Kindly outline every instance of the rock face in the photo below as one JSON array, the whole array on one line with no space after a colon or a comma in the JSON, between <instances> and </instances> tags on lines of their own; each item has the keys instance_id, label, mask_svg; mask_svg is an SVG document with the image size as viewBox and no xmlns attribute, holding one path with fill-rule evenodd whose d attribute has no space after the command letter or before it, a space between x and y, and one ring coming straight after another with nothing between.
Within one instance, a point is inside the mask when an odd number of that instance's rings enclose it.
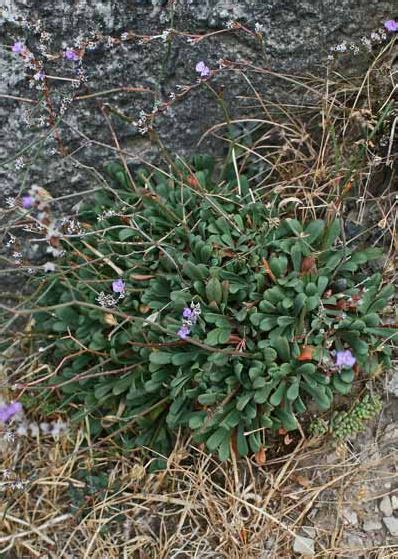
<instances>
[{"instance_id":1,"label":"rock face","mask_svg":"<svg viewBox=\"0 0 398 559\"><path fill-rule=\"evenodd\" d=\"M303 73L308 70L324 76L326 59L331 47L345 42L349 54L343 64L356 67L359 61L352 53L351 43L362 46L361 39L381 27L385 19L393 16L390 1L373 3L366 0L316 1L274 0L107 0L3 0L0 4L0 31L4 45L11 46L15 40L24 41L37 58L43 60L45 74L54 76L48 80L54 113L59 117L62 104L69 107L63 116L60 135L68 153L78 150L78 159L85 164L101 168L102 163L116 154L111 149L87 144L91 138L114 147L114 139L99 104L107 102L118 138L130 154L129 161L152 155L154 151L147 135L142 136L132 122L138 120L140 111L150 112L156 103L167 101L171 92L179 93L177 86L190 86L196 84L195 64L202 59L214 72L221 58L240 63L247 62L274 72ZM157 131L165 146L185 155L195 151L198 140L209 127L225 120L225 114L215 98L215 92L222 97L231 114L238 114L245 102L238 95L253 95L253 91L237 67L214 73L210 87L199 85L157 119ZM48 128L48 107L38 108L30 102L3 96L11 96L37 99L37 92L27 87L26 73L20 56L5 48L0 57L1 86L0 113L0 161L4 162L37 138L37 127L44 133ZM48 139L39 153L25 152L23 163L31 169L28 180L38 182L57 195L88 187L89 179L81 170L71 169L71 160L54 157L54 142ZM260 93L274 99L297 100L299 93L289 93L294 84L276 79L274 75L247 71L247 75ZM71 86L76 75L74 62L63 60L63 49L83 43L87 46L83 62L88 81L76 93ZM13 165L1 169L2 195L14 193L21 183ZM118 91L95 97L85 96L122 87L140 87L151 91L138 93ZM216 33L195 44L188 41L188 34ZM220 149L219 143L201 143L201 151ZM220 33L236 21L249 30L235 29ZM119 44L120 36L128 32L138 35ZM255 29L262 31L263 45L255 33ZM72 95L85 98L68 103ZM171 27L179 33L166 34ZM90 50L89 41L96 47Z\"/></svg>"}]
</instances>

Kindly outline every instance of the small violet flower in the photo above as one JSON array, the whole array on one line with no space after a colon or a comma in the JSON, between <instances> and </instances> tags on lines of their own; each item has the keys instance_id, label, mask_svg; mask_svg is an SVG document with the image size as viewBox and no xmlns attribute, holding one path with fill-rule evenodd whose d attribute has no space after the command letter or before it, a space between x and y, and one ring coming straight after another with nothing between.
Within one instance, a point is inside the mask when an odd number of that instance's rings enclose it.
<instances>
[{"instance_id":1,"label":"small violet flower","mask_svg":"<svg viewBox=\"0 0 398 559\"><path fill-rule=\"evenodd\" d=\"M8 405L0 407L0 422L6 423L9 419L10 419L16 414L22 411L22 404L19 402L14 402Z\"/></svg>"},{"instance_id":2,"label":"small violet flower","mask_svg":"<svg viewBox=\"0 0 398 559\"><path fill-rule=\"evenodd\" d=\"M387 31L392 32L397 32L398 30L398 22L394 20L388 20L384 22L384 26Z\"/></svg>"},{"instance_id":3,"label":"small violet flower","mask_svg":"<svg viewBox=\"0 0 398 559\"><path fill-rule=\"evenodd\" d=\"M187 319L191 319L193 314L193 311L188 307L184 308L184 309L182 314L183 318Z\"/></svg>"},{"instance_id":4,"label":"small violet flower","mask_svg":"<svg viewBox=\"0 0 398 559\"><path fill-rule=\"evenodd\" d=\"M73 61L77 61L79 60L79 56L73 49L69 49L69 48L65 50L64 57L68 60Z\"/></svg>"},{"instance_id":5,"label":"small violet flower","mask_svg":"<svg viewBox=\"0 0 398 559\"><path fill-rule=\"evenodd\" d=\"M183 324L179 330L178 329L177 335L183 340L187 339L190 333L190 330L188 326L189 325Z\"/></svg>"},{"instance_id":6,"label":"small violet flower","mask_svg":"<svg viewBox=\"0 0 398 559\"><path fill-rule=\"evenodd\" d=\"M190 307L185 307L182 312L182 324L180 328L177 333L180 338L184 340L190 335L191 331L191 327L197 323L198 318L201 313L200 303L196 303L196 304L192 302Z\"/></svg>"},{"instance_id":7,"label":"small violet flower","mask_svg":"<svg viewBox=\"0 0 398 559\"><path fill-rule=\"evenodd\" d=\"M112 282L112 289L114 293L124 294L125 290L125 282L121 279L119 279Z\"/></svg>"},{"instance_id":8,"label":"small violet flower","mask_svg":"<svg viewBox=\"0 0 398 559\"><path fill-rule=\"evenodd\" d=\"M22 197L22 205L24 209L31 209L34 203L34 199L33 197L29 195L26 195Z\"/></svg>"},{"instance_id":9,"label":"small violet flower","mask_svg":"<svg viewBox=\"0 0 398 559\"><path fill-rule=\"evenodd\" d=\"M45 73L41 70L39 71L33 75L34 80L39 81L43 81L45 77Z\"/></svg>"},{"instance_id":10,"label":"small violet flower","mask_svg":"<svg viewBox=\"0 0 398 559\"><path fill-rule=\"evenodd\" d=\"M208 77L210 74L210 70L208 66L202 61L201 61L197 63L195 68L197 73L199 73L201 78Z\"/></svg>"},{"instance_id":11,"label":"small violet flower","mask_svg":"<svg viewBox=\"0 0 398 559\"><path fill-rule=\"evenodd\" d=\"M350 350L344 350L340 351L337 351L336 356L336 367L341 368L351 368L356 362L356 358L355 358Z\"/></svg>"},{"instance_id":12,"label":"small violet flower","mask_svg":"<svg viewBox=\"0 0 398 559\"><path fill-rule=\"evenodd\" d=\"M13 44L12 48L12 52L15 53L20 54L24 49L25 48L23 43L21 41L17 41Z\"/></svg>"}]
</instances>

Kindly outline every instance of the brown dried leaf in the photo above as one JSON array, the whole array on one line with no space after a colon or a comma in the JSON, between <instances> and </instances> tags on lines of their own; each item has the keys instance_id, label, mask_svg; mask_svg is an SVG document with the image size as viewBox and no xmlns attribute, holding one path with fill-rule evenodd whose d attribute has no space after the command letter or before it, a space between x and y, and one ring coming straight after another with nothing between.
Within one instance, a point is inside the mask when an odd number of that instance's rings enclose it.
<instances>
[{"instance_id":1,"label":"brown dried leaf","mask_svg":"<svg viewBox=\"0 0 398 559\"><path fill-rule=\"evenodd\" d=\"M259 451L255 454L255 459L257 464L261 466L266 464L266 452L264 448L265 447L261 447Z\"/></svg>"},{"instance_id":2,"label":"brown dried leaf","mask_svg":"<svg viewBox=\"0 0 398 559\"><path fill-rule=\"evenodd\" d=\"M309 479L299 474L295 476L295 479L302 487L307 488L311 486L311 483Z\"/></svg>"},{"instance_id":3,"label":"brown dried leaf","mask_svg":"<svg viewBox=\"0 0 398 559\"><path fill-rule=\"evenodd\" d=\"M111 326L115 326L117 325L117 321L113 314L109 313L106 313L104 316L104 320L107 325Z\"/></svg>"},{"instance_id":4,"label":"brown dried leaf","mask_svg":"<svg viewBox=\"0 0 398 559\"><path fill-rule=\"evenodd\" d=\"M316 270L316 261L314 257L312 256L307 256L302 260L301 267L301 272L304 273L310 273Z\"/></svg>"},{"instance_id":5,"label":"brown dried leaf","mask_svg":"<svg viewBox=\"0 0 398 559\"><path fill-rule=\"evenodd\" d=\"M289 434L286 434L284 438L284 444L287 445L291 444L292 440L293 442L293 438L291 438Z\"/></svg>"},{"instance_id":6,"label":"brown dried leaf","mask_svg":"<svg viewBox=\"0 0 398 559\"><path fill-rule=\"evenodd\" d=\"M131 274L130 277L133 280L139 281L143 281L152 279L156 277L155 275L145 274Z\"/></svg>"},{"instance_id":7,"label":"brown dried leaf","mask_svg":"<svg viewBox=\"0 0 398 559\"><path fill-rule=\"evenodd\" d=\"M308 361L312 360L313 356L314 347L312 346L307 346L303 345L301 349L301 352L298 358L299 361Z\"/></svg>"}]
</instances>

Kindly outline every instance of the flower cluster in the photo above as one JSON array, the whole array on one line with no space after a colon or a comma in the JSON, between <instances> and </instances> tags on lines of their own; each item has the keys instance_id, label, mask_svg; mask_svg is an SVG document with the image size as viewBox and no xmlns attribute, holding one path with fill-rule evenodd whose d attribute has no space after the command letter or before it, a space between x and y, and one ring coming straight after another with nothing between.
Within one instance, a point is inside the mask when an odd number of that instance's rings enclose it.
<instances>
[{"instance_id":1,"label":"flower cluster","mask_svg":"<svg viewBox=\"0 0 398 559\"><path fill-rule=\"evenodd\" d=\"M27 67L28 68L34 71L33 78L29 83L29 87L35 87L42 90L44 85L39 82L43 82L45 78L45 73L43 69L43 66L41 61L35 59L34 55L26 46L23 42L18 40L19 41L15 41L10 50L15 54L19 55L24 61Z\"/></svg>"},{"instance_id":2,"label":"flower cluster","mask_svg":"<svg viewBox=\"0 0 398 559\"><path fill-rule=\"evenodd\" d=\"M40 229L46 231L46 240L48 244L47 251L50 254L55 257L60 257L63 253L61 246L61 241L62 233L59 228L63 225L63 222L59 223L57 221L52 215L50 206L53 199L51 195L48 191L41 187L33 185L25 195L23 195L21 203L23 209L27 210L32 209L37 210L37 221L34 222Z\"/></svg>"},{"instance_id":3,"label":"flower cluster","mask_svg":"<svg viewBox=\"0 0 398 559\"><path fill-rule=\"evenodd\" d=\"M195 69L198 74L199 72L200 78L204 78L209 77L211 72L209 67L202 61L201 61L197 63Z\"/></svg>"},{"instance_id":4,"label":"flower cluster","mask_svg":"<svg viewBox=\"0 0 398 559\"><path fill-rule=\"evenodd\" d=\"M394 22L394 20L389 20L384 23L384 29L380 28L376 31L372 32L369 37L364 36L357 42L348 42L344 40L343 42L330 48L330 52L338 54L347 54L351 53L357 56L363 50L363 46L370 53L375 45L379 44L387 39L387 35L385 31L394 31L398 30L398 23ZM328 61L334 61L334 54L328 54ZM396 23L397 29L393 28Z\"/></svg>"},{"instance_id":5,"label":"flower cluster","mask_svg":"<svg viewBox=\"0 0 398 559\"><path fill-rule=\"evenodd\" d=\"M39 423L22 421L18 426L15 433L19 436L31 436L36 438L40 436L40 434L46 436L50 436L54 439L58 439L61 435L65 435L68 431L69 427L68 421L67 423L59 418L57 420L49 422L43 422Z\"/></svg>"},{"instance_id":6,"label":"flower cluster","mask_svg":"<svg viewBox=\"0 0 398 559\"><path fill-rule=\"evenodd\" d=\"M133 125L137 127L138 130L141 135L145 135L151 127L148 117L149 115L146 114L145 111L141 110L139 114L140 114L140 117L138 121L134 122L133 121Z\"/></svg>"},{"instance_id":7,"label":"flower cluster","mask_svg":"<svg viewBox=\"0 0 398 559\"><path fill-rule=\"evenodd\" d=\"M4 491L8 489L13 490L23 490L29 484L29 480L23 480L13 471L7 468L2 471L2 477L4 481L1 484L1 491Z\"/></svg>"},{"instance_id":8,"label":"flower cluster","mask_svg":"<svg viewBox=\"0 0 398 559\"><path fill-rule=\"evenodd\" d=\"M78 54L74 49L68 48L65 51L64 55L65 59L72 61L76 61L80 60L80 58Z\"/></svg>"},{"instance_id":9,"label":"flower cluster","mask_svg":"<svg viewBox=\"0 0 398 559\"><path fill-rule=\"evenodd\" d=\"M184 307L182 314L182 324L180 328L176 334L183 340L187 339L191 332L191 328L196 324L199 317L201 313L200 303L196 303L192 302L190 307Z\"/></svg>"},{"instance_id":10,"label":"flower cluster","mask_svg":"<svg viewBox=\"0 0 398 559\"><path fill-rule=\"evenodd\" d=\"M115 306L117 302L115 298L112 295L106 294L102 291L101 291L96 299L100 306L104 308L113 307Z\"/></svg>"},{"instance_id":11,"label":"flower cluster","mask_svg":"<svg viewBox=\"0 0 398 559\"><path fill-rule=\"evenodd\" d=\"M395 20L388 20L384 22L384 26L387 31L392 32L397 32L398 30L398 22Z\"/></svg>"},{"instance_id":12,"label":"flower cluster","mask_svg":"<svg viewBox=\"0 0 398 559\"><path fill-rule=\"evenodd\" d=\"M97 217L97 221L100 222L105 221L107 218L116 216L121 214L112 209L108 210L105 210L100 213Z\"/></svg>"},{"instance_id":13,"label":"flower cluster","mask_svg":"<svg viewBox=\"0 0 398 559\"><path fill-rule=\"evenodd\" d=\"M335 364L338 369L347 368L351 368L356 362L356 358L355 358L350 350L342 350L336 352L336 362Z\"/></svg>"}]
</instances>

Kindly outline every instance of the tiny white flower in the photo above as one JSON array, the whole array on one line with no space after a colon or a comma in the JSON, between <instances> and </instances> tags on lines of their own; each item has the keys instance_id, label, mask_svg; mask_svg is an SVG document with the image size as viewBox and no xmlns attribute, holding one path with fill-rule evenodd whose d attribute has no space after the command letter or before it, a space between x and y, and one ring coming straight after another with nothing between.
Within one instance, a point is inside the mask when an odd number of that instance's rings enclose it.
<instances>
[{"instance_id":1,"label":"tiny white flower","mask_svg":"<svg viewBox=\"0 0 398 559\"><path fill-rule=\"evenodd\" d=\"M27 427L25 423L23 423L19 425L16 431L16 432L18 436L27 436L28 434L28 432Z\"/></svg>"},{"instance_id":2,"label":"tiny white flower","mask_svg":"<svg viewBox=\"0 0 398 559\"><path fill-rule=\"evenodd\" d=\"M7 197L5 201L6 201L6 206L10 208L15 207L15 198L11 197Z\"/></svg>"},{"instance_id":3,"label":"tiny white flower","mask_svg":"<svg viewBox=\"0 0 398 559\"><path fill-rule=\"evenodd\" d=\"M23 157L20 157L15 160L15 166L16 170L22 169L25 165L25 163Z\"/></svg>"},{"instance_id":4,"label":"tiny white flower","mask_svg":"<svg viewBox=\"0 0 398 559\"><path fill-rule=\"evenodd\" d=\"M37 424L38 423L32 422L29 425L29 426L31 433L32 436L35 437L39 436L40 432L39 428Z\"/></svg>"},{"instance_id":5,"label":"tiny white flower","mask_svg":"<svg viewBox=\"0 0 398 559\"><path fill-rule=\"evenodd\" d=\"M55 270L55 264L52 262L46 262L43 266L43 268L46 273L50 272L54 272Z\"/></svg>"},{"instance_id":6,"label":"tiny white flower","mask_svg":"<svg viewBox=\"0 0 398 559\"><path fill-rule=\"evenodd\" d=\"M46 422L42 422L41 424L40 422L40 428L43 434L48 434L50 430L50 424Z\"/></svg>"}]
</instances>

